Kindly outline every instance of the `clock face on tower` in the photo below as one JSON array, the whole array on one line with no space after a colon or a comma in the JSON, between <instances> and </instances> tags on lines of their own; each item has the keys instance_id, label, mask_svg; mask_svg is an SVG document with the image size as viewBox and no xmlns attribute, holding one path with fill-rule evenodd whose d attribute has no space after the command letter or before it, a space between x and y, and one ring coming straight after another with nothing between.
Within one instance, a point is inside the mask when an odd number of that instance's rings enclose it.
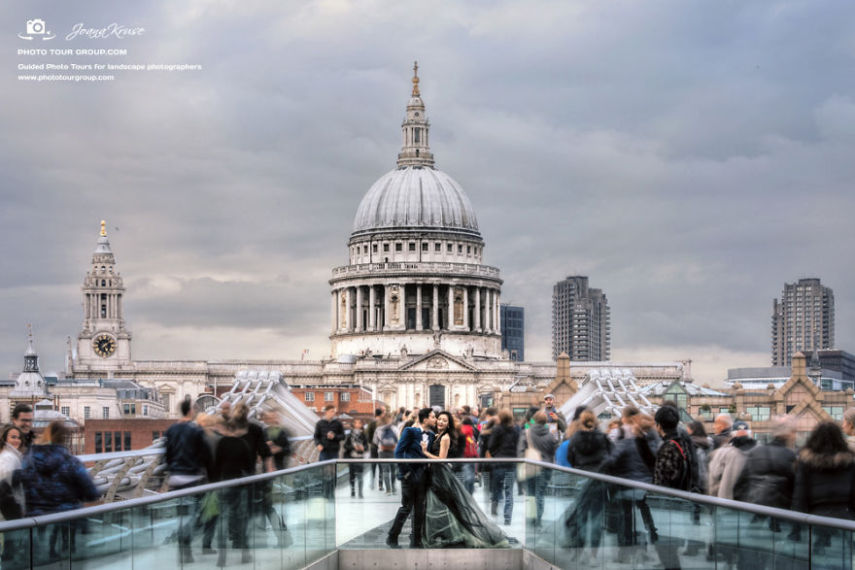
<instances>
[{"instance_id":1,"label":"clock face on tower","mask_svg":"<svg viewBox=\"0 0 855 570\"><path fill-rule=\"evenodd\" d=\"M115 352L116 346L116 342L109 334L99 334L93 341L93 348L96 354L102 358L106 358L110 356Z\"/></svg>"}]
</instances>

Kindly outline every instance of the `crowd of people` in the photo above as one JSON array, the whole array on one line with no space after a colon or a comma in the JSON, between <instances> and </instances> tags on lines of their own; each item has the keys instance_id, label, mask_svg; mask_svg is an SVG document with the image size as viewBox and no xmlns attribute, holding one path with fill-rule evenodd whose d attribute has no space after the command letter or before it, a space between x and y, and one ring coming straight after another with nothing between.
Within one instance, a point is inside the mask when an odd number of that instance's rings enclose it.
<instances>
[{"instance_id":1,"label":"crowd of people","mask_svg":"<svg viewBox=\"0 0 855 570\"><path fill-rule=\"evenodd\" d=\"M192 488L205 483L241 478L258 472L284 468L291 453L290 439L277 414L269 411L262 416L263 425L249 419L249 408L241 402L233 407L225 402L216 413L196 415L189 400L180 403L181 418L166 431L164 461L167 467L164 490L173 491ZM33 432L33 410L29 405L19 404L13 410L10 423L0 433L0 521L67 511L98 501L101 496L84 465L68 449L69 430L63 421L52 421L36 439ZM239 551L243 562L251 561L247 535L251 514L257 513L271 523L280 545L288 545L291 541L283 516L274 509L271 483L266 481L252 486L229 487L219 492L185 496L178 500L178 531L176 536L180 563L193 562L191 545L194 534L202 534L202 554L216 554L213 544L216 533L219 552L218 566L226 566L227 544ZM64 552L75 552L77 532L85 526L85 518L74 522L67 533L56 527L48 538L49 557L58 557L58 547ZM25 553L25 548L3 543L0 536L0 548L3 560L11 560L16 551Z\"/></svg>"},{"instance_id":2,"label":"crowd of people","mask_svg":"<svg viewBox=\"0 0 855 570\"><path fill-rule=\"evenodd\" d=\"M551 393L540 407L532 406L521 420L516 420L508 409L486 408L478 418L467 406L452 412L429 408L391 413L381 406L369 424L341 435L350 458L359 457L439 460L457 457L531 457L560 465L675 489L814 514L855 520L855 407L847 411L840 425L827 421L817 425L800 449L795 448L797 427L792 418L776 418L769 440L761 444L754 438L748 422L723 413L715 418L711 435L700 420L683 423L676 404L667 401L652 416L631 405L623 409L621 416L602 424L593 412L580 406L569 421L555 408ZM488 518L469 518L468 510L481 512L471 498L476 481L484 487L491 513L497 523L511 524L515 492L528 494L534 502L532 525L543 525L544 498L552 470L533 470L510 463L461 464L428 462L424 464L370 464L370 485L393 495L397 478L401 487L401 504L387 537L387 544L395 548L406 518L412 517L411 547L446 545L496 545L507 539ZM590 480L561 519L563 547L574 548L582 560L597 561L605 530L616 534L618 561L627 561L638 554L638 545L652 543L663 568L679 568L679 554L697 554L704 550L707 557L732 562L742 554L694 540L662 540L645 491ZM773 520L767 522L770 532L788 532L788 539L800 540L800 528ZM351 477L352 496L362 496L362 465L352 465L359 469ZM814 553L829 546L829 532L814 532ZM695 503L689 519L699 525L702 508ZM456 529L451 535L436 536L431 526ZM450 508L453 501L463 506L458 509ZM352 436L359 444L346 443ZM478 533L487 528L486 539Z\"/></svg>"},{"instance_id":3,"label":"crowd of people","mask_svg":"<svg viewBox=\"0 0 855 570\"><path fill-rule=\"evenodd\" d=\"M423 459L425 463L348 463L351 498L364 498L365 482L388 495L401 494L401 504L387 534L387 545L395 548L407 518L412 518L411 547L502 547L509 543L498 523L512 524L515 491L533 499L532 525L543 525L544 500L553 471L513 462L449 463L446 458L529 458L674 489L830 517L855 519L855 407L846 411L841 423L820 422L800 448L796 448L797 427L790 417L776 418L769 441L758 443L747 421L718 414L708 435L702 421L682 422L676 404L667 401L651 416L630 405L603 426L593 412L580 406L568 422L548 393L541 406L532 406L519 421L506 409L486 408L479 416L466 405L454 411L428 408L391 412L381 405L366 426L357 418L347 431L330 405L315 428L314 441L320 460L340 458ZM195 415L189 399L180 405L182 418L165 432L166 489L179 490L286 467L291 448L288 435L276 413L265 412L262 424L250 420L247 405L224 403L216 413ZM0 520L66 511L100 499L85 466L67 450L68 430L62 421L53 422L34 438L32 407L20 403L0 435ZM678 545L686 555L706 550L706 557L731 562L745 554L692 541L662 540L645 491L591 479L559 520L561 543L586 560L596 561L605 531L615 533L621 562L645 543L654 544L663 568L679 568ZM274 509L269 481L257 485L233 487L203 496L189 495L179 501L178 555L182 563L193 561L191 546L194 534L201 533L201 554L213 554L216 533L219 566L225 566L228 543L240 552L242 562L251 561L247 533L252 512L270 521L281 546L290 541L284 518ZM49 548L75 551L76 526L69 532L48 537ZM788 532L789 540L801 540L801 528L771 519L765 522L771 532ZM814 553L830 547L830 532L820 529L812 533ZM491 518L482 511L473 497L476 483L483 487ZM702 509L696 502L690 516L698 524ZM332 496L336 482L328 481L323 492ZM3 559L8 559L11 549L0 543Z\"/></svg>"},{"instance_id":4,"label":"crowd of people","mask_svg":"<svg viewBox=\"0 0 855 570\"><path fill-rule=\"evenodd\" d=\"M170 491L191 488L204 483L230 480L284 468L291 453L289 436L276 413L268 411L262 417L263 425L249 419L249 408L243 402L232 406L225 401L215 413L196 415L188 399L181 403L182 418L168 429L165 435L165 461L168 473L167 486ZM271 482L266 481L249 486L232 486L215 493L208 493L203 496L189 495L183 498L179 507L179 558L182 563L194 562L191 546L195 529L202 528L201 555L218 554L217 566L226 566L228 546L240 552L242 564L251 561L248 536L252 514L259 514L271 524L280 546L286 546L292 541L283 516L274 509ZM212 548L216 533L217 549Z\"/></svg>"}]
</instances>

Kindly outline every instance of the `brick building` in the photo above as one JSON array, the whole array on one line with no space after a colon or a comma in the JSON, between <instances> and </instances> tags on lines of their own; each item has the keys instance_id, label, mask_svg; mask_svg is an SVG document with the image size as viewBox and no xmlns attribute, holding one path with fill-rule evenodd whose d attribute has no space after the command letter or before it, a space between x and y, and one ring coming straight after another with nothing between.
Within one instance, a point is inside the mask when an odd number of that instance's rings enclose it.
<instances>
[{"instance_id":1,"label":"brick building","mask_svg":"<svg viewBox=\"0 0 855 570\"><path fill-rule=\"evenodd\" d=\"M84 448L84 454L107 453L111 452L137 450L150 446L154 441L162 436L170 426L177 421L173 419L115 419L111 420L97 419L87 420L83 428Z\"/></svg>"}]
</instances>

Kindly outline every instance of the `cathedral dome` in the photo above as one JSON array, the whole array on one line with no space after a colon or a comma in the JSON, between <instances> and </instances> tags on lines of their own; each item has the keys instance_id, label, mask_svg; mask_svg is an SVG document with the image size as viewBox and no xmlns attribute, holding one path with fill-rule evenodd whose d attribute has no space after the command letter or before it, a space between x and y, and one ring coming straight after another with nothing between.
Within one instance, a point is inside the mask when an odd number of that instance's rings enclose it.
<instances>
[{"instance_id":1,"label":"cathedral dome","mask_svg":"<svg viewBox=\"0 0 855 570\"><path fill-rule=\"evenodd\" d=\"M353 235L383 231L410 229L452 230L480 237L476 216L471 203L458 183L442 171L433 168L408 166L391 171L380 178L370 189L360 203L353 224Z\"/></svg>"}]
</instances>

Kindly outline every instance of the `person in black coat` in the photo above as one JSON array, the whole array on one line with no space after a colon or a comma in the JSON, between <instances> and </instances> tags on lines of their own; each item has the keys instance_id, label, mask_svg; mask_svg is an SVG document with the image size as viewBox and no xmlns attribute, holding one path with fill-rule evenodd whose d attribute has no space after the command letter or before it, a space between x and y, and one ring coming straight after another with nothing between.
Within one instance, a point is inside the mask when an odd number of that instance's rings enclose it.
<instances>
[{"instance_id":1,"label":"person in black coat","mask_svg":"<svg viewBox=\"0 0 855 570\"><path fill-rule=\"evenodd\" d=\"M587 471L598 472L600 468L612 451L613 445L611 441L603 432L599 431L597 418L592 412L585 410L579 418L579 429L573 434L568 445L567 454L567 459L574 468Z\"/></svg>"},{"instance_id":2,"label":"person in black coat","mask_svg":"<svg viewBox=\"0 0 855 570\"><path fill-rule=\"evenodd\" d=\"M834 422L822 422L811 433L804 447L797 456L796 474L793 501L794 510L816 515L855 520L855 455L850 450L840 428ZM820 552L830 545L830 537L832 530L817 526L815 530L814 552Z\"/></svg>"},{"instance_id":3,"label":"person in black coat","mask_svg":"<svg viewBox=\"0 0 855 570\"><path fill-rule=\"evenodd\" d=\"M514 422L513 415L509 410L503 409L498 412L498 424L492 430L489 440L489 451L490 457L498 458L503 457L517 457L517 450L520 433ZM515 477L515 463L499 463L493 465L491 475L495 480L495 485L491 502L491 514L497 515L499 499L504 495L504 521L507 526L511 524L513 508L513 488Z\"/></svg>"},{"instance_id":4,"label":"person in black coat","mask_svg":"<svg viewBox=\"0 0 855 570\"><path fill-rule=\"evenodd\" d=\"M738 494L747 502L784 509L789 509L792 503L795 480L795 469L796 455L792 448L796 437L796 426L792 421L782 418L777 420L773 433L773 439L768 444L755 447L748 452L743 473L737 483Z\"/></svg>"},{"instance_id":5,"label":"person in black coat","mask_svg":"<svg viewBox=\"0 0 855 570\"><path fill-rule=\"evenodd\" d=\"M634 406L626 406L622 412L622 424L619 438L612 453L602 467L602 472L613 476L651 484L656 450L651 449L651 441L657 441L648 436L647 426L653 420ZM651 543L655 544L658 539L658 533L649 507L646 501L646 492L638 489L628 487L618 489L612 494L620 513L617 522L619 554L619 562L628 562L633 547L639 545L635 527L634 508L638 509Z\"/></svg>"},{"instance_id":6,"label":"person in black coat","mask_svg":"<svg viewBox=\"0 0 855 570\"><path fill-rule=\"evenodd\" d=\"M335 406L331 405L327 405L324 409L324 415L322 419L317 422L314 434L314 441L319 452L319 461L324 461L338 458L340 453L341 443L345 438L345 434L343 426L339 420L334 418L336 410Z\"/></svg>"},{"instance_id":7,"label":"person in black coat","mask_svg":"<svg viewBox=\"0 0 855 570\"><path fill-rule=\"evenodd\" d=\"M583 548L590 534L590 557L596 561L602 535L603 517L606 500L607 485L595 480L589 480L580 495L574 510L565 517L566 538L564 545L574 548ZM578 430L571 436L568 446L567 459L574 468L597 473L612 452L613 443L605 434L598 429L598 421L593 412L584 409L577 421Z\"/></svg>"},{"instance_id":8,"label":"person in black coat","mask_svg":"<svg viewBox=\"0 0 855 570\"><path fill-rule=\"evenodd\" d=\"M226 564L227 536L232 540L234 547L240 551L242 564L251 561L248 537L248 523L250 512L250 496L246 485L236 485L219 490L219 501L221 514L219 518L218 541L219 554L217 565L223 568ZM230 419L227 425L223 426L223 435L217 443L211 477L212 481L220 481L236 479L255 474L256 456L244 436L246 431L240 420Z\"/></svg>"}]
</instances>

